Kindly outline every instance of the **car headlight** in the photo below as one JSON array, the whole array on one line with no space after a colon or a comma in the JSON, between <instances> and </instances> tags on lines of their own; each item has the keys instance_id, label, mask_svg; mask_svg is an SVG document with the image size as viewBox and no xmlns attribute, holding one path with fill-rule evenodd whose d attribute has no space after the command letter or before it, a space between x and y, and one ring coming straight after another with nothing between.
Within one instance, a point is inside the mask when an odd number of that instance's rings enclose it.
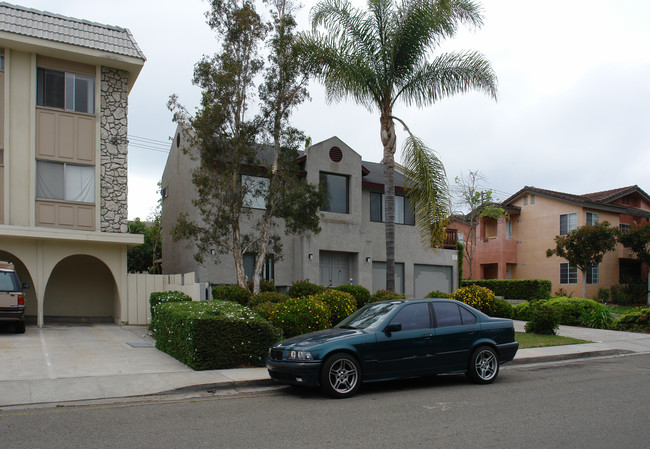
<instances>
[{"instance_id":1,"label":"car headlight","mask_svg":"<svg viewBox=\"0 0 650 449\"><path fill-rule=\"evenodd\" d=\"M306 351L302 351L291 350L287 351L286 356L287 360L313 360L313 356L311 352Z\"/></svg>"}]
</instances>

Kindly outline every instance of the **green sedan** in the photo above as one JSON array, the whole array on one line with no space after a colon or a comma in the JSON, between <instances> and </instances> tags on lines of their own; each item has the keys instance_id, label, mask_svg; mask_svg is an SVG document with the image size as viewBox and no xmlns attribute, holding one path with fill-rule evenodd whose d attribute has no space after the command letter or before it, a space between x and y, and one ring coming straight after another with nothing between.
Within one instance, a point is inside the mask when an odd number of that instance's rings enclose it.
<instances>
[{"instance_id":1,"label":"green sedan","mask_svg":"<svg viewBox=\"0 0 650 449\"><path fill-rule=\"evenodd\" d=\"M443 373L467 373L473 381L483 384L491 383L496 379L500 365L513 360L518 348L512 320L490 317L475 309L457 301L442 299L420 299L377 302L361 308L333 328L294 337L270 347L266 365L271 379L281 383L316 387L320 386L324 392L335 398L344 398L354 395L362 383Z\"/></svg>"}]
</instances>

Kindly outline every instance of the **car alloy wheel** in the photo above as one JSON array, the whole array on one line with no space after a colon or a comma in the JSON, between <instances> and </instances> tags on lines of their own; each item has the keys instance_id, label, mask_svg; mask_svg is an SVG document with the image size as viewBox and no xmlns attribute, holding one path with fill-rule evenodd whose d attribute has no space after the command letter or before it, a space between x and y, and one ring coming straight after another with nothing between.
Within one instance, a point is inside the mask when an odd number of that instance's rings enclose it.
<instances>
[{"instance_id":1,"label":"car alloy wheel","mask_svg":"<svg viewBox=\"0 0 650 449\"><path fill-rule=\"evenodd\" d=\"M469 366L469 374L473 381L477 383L484 384L490 383L494 381L498 374L499 368L498 358L496 352L491 347L485 346L481 346L475 350L470 359Z\"/></svg>"},{"instance_id":2,"label":"car alloy wheel","mask_svg":"<svg viewBox=\"0 0 650 449\"><path fill-rule=\"evenodd\" d=\"M355 394L360 384L360 367L356 359L350 355L341 353L334 355L327 360L321 374L321 386L326 393L335 398L343 398L351 396Z\"/></svg>"}]
</instances>

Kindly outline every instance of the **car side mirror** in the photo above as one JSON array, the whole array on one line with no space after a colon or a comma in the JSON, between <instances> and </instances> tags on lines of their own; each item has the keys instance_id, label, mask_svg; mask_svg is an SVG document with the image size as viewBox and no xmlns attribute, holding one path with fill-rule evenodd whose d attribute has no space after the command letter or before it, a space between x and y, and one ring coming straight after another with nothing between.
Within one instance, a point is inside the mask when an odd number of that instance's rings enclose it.
<instances>
[{"instance_id":1,"label":"car side mirror","mask_svg":"<svg viewBox=\"0 0 650 449\"><path fill-rule=\"evenodd\" d=\"M384 328L384 332L387 333L389 333L401 331L402 328L400 323L390 323Z\"/></svg>"}]
</instances>

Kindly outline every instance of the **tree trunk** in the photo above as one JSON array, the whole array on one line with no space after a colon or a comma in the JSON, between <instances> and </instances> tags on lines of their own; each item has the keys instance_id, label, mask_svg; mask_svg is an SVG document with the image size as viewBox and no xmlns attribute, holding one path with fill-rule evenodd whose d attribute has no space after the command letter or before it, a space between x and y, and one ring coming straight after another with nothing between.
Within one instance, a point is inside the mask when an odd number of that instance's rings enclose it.
<instances>
[{"instance_id":1,"label":"tree trunk","mask_svg":"<svg viewBox=\"0 0 650 449\"><path fill-rule=\"evenodd\" d=\"M390 110L382 112L381 123L381 137L384 153L382 163L384 167L385 223L386 263L386 290L395 292L395 214L394 159L396 140L394 125Z\"/></svg>"},{"instance_id":2,"label":"tree trunk","mask_svg":"<svg viewBox=\"0 0 650 449\"><path fill-rule=\"evenodd\" d=\"M583 276L582 283L582 298L586 298L586 294L587 276L587 271L585 270L586 271L582 271L582 278Z\"/></svg>"}]
</instances>

